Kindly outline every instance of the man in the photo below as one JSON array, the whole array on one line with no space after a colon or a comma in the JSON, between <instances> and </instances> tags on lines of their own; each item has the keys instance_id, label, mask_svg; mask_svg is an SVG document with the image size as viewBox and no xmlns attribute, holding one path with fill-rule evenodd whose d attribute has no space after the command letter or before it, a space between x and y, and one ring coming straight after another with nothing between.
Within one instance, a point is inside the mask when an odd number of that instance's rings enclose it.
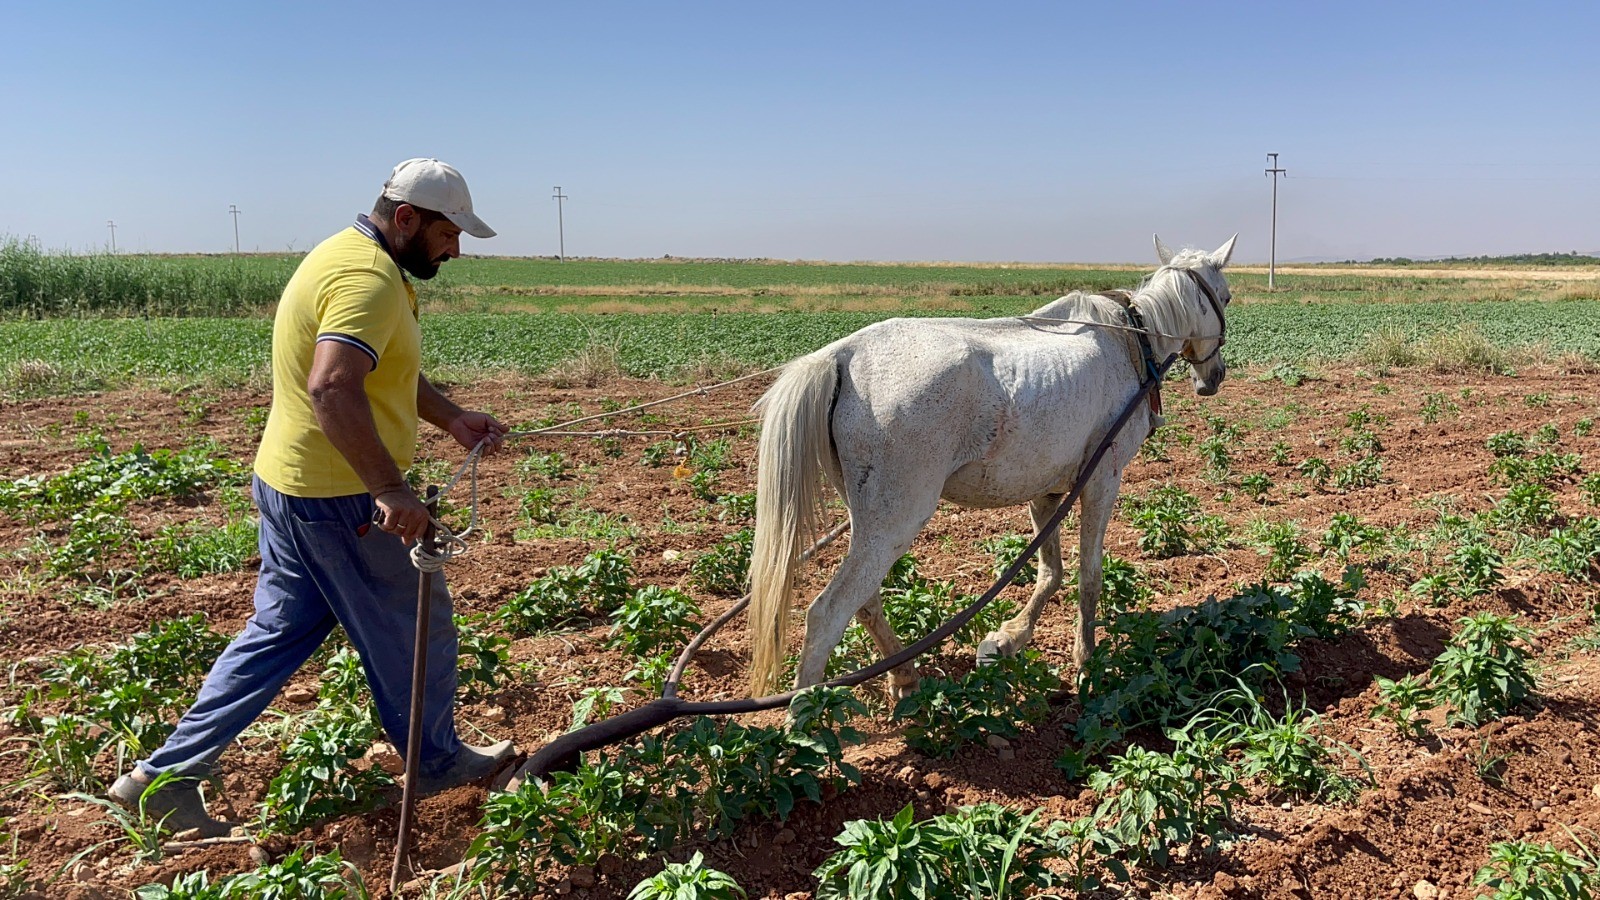
<instances>
[{"instance_id":1,"label":"man","mask_svg":"<svg viewBox=\"0 0 1600 900\"><path fill-rule=\"evenodd\" d=\"M445 430L467 449L487 439L486 453L498 447L507 429L487 413L462 410L420 374L420 336L416 294L407 276L430 280L445 261L460 255L460 233L486 239L496 233L474 214L467 186L459 171L435 159L410 159L395 167L371 213L319 245L302 262L283 292L273 328L273 402L254 467L253 491L261 516L261 565L252 618L213 666L195 702L163 746L112 785L110 798L133 809L156 776L167 771L179 776L147 799L146 810L178 831L197 827L207 836L227 833L229 826L208 816L197 788L226 746L258 717L338 623L360 653L384 729L398 749L407 746L417 575L405 547L422 536L429 522L427 509L406 483L403 472L412 462L419 417ZM434 577L419 787L426 794L486 778L514 753L509 740L482 749L462 744L453 725L458 641L443 577Z\"/></svg>"}]
</instances>

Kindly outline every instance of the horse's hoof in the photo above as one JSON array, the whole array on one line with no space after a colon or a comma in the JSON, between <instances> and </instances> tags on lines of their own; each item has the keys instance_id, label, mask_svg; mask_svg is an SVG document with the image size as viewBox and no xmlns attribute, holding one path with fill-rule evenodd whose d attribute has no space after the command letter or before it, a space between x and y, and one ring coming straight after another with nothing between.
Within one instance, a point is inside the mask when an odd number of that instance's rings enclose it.
<instances>
[{"instance_id":1,"label":"horse's hoof","mask_svg":"<svg viewBox=\"0 0 1600 900\"><path fill-rule=\"evenodd\" d=\"M991 639L985 639L977 646L977 666L986 666L992 664L1003 656L1004 654L998 642Z\"/></svg>"}]
</instances>

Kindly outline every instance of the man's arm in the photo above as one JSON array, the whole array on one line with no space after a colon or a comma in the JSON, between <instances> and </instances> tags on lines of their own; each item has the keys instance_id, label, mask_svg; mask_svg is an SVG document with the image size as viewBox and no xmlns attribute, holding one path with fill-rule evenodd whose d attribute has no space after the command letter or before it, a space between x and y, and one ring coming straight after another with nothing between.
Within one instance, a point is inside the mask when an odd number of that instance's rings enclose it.
<instances>
[{"instance_id":1,"label":"man's arm","mask_svg":"<svg viewBox=\"0 0 1600 900\"><path fill-rule=\"evenodd\" d=\"M307 388L318 424L336 450L346 459L383 512L382 529L400 536L409 543L423 535L429 520L426 508L406 483L403 474L379 438L364 385L365 379L372 367L372 360L363 350L337 341L320 341L316 345Z\"/></svg>"},{"instance_id":2,"label":"man's arm","mask_svg":"<svg viewBox=\"0 0 1600 900\"><path fill-rule=\"evenodd\" d=\"M417 406L419 417L448 432L464 447L471 450L486 438L490 441L484 448L485 456L499 448L508 429L492 416L482 412L464 410L437 390L425 377L418 374Z\"/></svg>"}]
</instances>

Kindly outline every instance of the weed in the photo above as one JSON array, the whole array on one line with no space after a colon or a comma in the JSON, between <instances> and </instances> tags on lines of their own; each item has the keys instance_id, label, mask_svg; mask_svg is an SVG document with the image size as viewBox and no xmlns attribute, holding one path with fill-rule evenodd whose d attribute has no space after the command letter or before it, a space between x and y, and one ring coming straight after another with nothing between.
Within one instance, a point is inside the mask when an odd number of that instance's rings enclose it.
<instances>
[{"instance_id":1,"label":"weed","mask_svg":"<svg viewBox=\"0 0 1600 900\"><path fill-rule=\"evenodd\" d=\"M1458 416L1461 408L1453 402L1448 400L1443 393L1428 393L1424 397L1421 413L1422 419L1425 424L1434 424L1441 420L1445 415Z\"/></svg>"},{"instance_id":2,"label":"weed","mask_svg":"<svg viewBox=\"0 0 1600 900\"><path fill-rule=\"evenodd\" d=\"M238 571L258 552L258 525L253 519L239 518L228 522L221 527L203 526L198 527L166 526L158 531L151 549L161 569L188 578Z\"/></svg>"}]
</instances>

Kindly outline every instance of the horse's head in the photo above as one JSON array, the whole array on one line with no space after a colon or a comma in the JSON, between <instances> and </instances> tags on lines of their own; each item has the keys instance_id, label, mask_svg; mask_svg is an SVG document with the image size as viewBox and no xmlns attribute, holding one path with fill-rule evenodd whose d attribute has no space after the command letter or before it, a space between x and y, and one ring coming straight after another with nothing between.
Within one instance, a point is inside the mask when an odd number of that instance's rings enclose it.
<instances>
[{"instance_id":1,"label":"horse's head","mask_svg":"<svg viewBox=\"0 0 1600 900\"><path fill-rule=\"evenodd\" d=\"M1237 233L1214 252L1186 251L1176 255L1155 236L1156 250L1162 266L1177 272L1181 282L1189 281L1195 295L1194 315L1184 317L1193 323L1182 338L1181 353L1191 366L1192 380L1196 393L1203 396L1215 395L1226 375L1226 366L1220 352L1225 340L1226 329L1225 310L1231 299L1231 291L1222 271L1231 256L1237 237Z\"/></svg>"}]
</instances>

